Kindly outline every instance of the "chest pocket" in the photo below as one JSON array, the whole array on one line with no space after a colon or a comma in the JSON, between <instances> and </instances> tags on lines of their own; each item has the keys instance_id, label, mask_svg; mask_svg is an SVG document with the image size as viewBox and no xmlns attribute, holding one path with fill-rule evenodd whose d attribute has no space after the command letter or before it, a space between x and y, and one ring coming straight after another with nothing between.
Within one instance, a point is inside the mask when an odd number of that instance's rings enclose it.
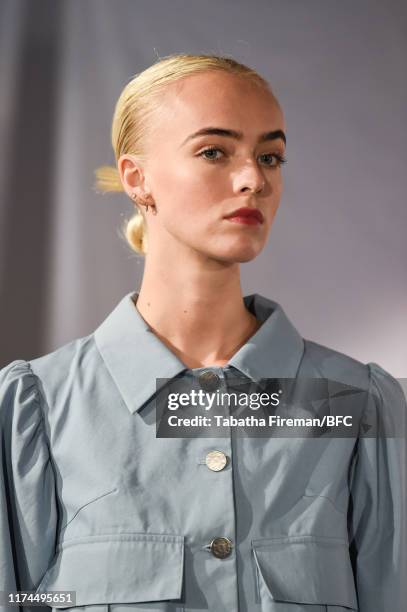
<instances>
[{"instance_id":1,"label":"chest pocket","mask_svg":"<svg viewBox=\"0 0 407 612\"><path fill-rule=\"evenodd\" d=\"M74 591L76 595L75 603L53 601L47 605L55 609L63 608L78 611L84 606L90 606L90 612L124 612L132 610L143 611L180 612L184 609L181 601L183 584L184 546L184 536L169 534L122 533L116 534L98 535L67 540L59 547L51 565L45 574L35 592L42 593L52 591Z\"/></svg>"},{"instance_id":2,"label":"chest pocket","mask_svg":"<svg viewBox=\"0 0 407 612\"><path fill-rule=\"evenodd\" d=\"M347 543L341 539L315 536L293 536L273 539L252 540L252 547L257 583L257 590L261 612L349 612L349 610L358 610L356 592Z\"/></svg>"}]
</instances>

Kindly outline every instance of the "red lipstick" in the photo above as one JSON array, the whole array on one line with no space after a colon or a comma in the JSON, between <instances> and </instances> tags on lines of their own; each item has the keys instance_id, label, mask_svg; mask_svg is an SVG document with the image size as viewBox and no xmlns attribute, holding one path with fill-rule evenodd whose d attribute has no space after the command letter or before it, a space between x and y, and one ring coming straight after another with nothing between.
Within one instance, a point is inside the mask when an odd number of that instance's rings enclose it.
<instances>
[{"instance_id":1,"label":"red lipstick","mask_svg":"<svg viewBox=\"0 0 407 612\"><path fill-rule=\"evenodd\" d=\"M258 209L247 207L243 207L234 211L230 214L225 217L227 219L234 222L253 225L260 224L264 223L264 218L260 210Z\"/></svg>"}]
</instances>

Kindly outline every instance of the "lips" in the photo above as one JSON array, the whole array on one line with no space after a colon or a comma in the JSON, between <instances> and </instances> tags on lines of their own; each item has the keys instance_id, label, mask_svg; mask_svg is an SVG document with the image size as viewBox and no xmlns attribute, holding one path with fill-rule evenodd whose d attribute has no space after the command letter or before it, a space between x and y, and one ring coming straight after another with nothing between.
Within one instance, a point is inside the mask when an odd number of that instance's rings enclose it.
<instances>
[{"instance_id":1,"label":"lips","mask_svg":"<svg viewBox=\"0 0 407 612\"><path fill-rule=\"evenodd\" d=\"M256 221L259 223L263 223L264 219L263 215L259 209L256 209L247 207L243 207L238 209L234 211L229 215L226 216L226 218L231 220L235 219L236 220L240 219L250 221L248 220Z\"/></svg>"}]
</instances>

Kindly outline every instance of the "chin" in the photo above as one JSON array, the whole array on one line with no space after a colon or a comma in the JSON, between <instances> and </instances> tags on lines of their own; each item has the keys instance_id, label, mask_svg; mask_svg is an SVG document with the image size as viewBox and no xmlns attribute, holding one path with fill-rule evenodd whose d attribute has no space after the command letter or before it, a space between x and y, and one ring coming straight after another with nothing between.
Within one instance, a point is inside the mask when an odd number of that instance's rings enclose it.
<instances>
[{"instance_id":1,"label":"chin","mask_svg":"<svg viewBox=\"0 0 407 612\"><path fill-rule=\"evenodd\" d=\"M262 249L257 245L248 245L234 245L227 248L219 249L217 253L213 253L214 257L222 261L233 263L244 263L249 262L256 258Z\"/></svg>"}]
</instances>

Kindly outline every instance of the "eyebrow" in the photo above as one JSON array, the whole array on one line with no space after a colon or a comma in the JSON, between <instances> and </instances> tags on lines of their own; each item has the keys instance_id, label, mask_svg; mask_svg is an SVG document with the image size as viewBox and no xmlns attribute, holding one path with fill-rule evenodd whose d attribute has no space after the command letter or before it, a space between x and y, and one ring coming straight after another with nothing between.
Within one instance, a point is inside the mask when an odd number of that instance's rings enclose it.
<instances>
[{"instance_id":1,"label":"eyebrow","mask_svg":"<svg viewBox=\"0 0 407 612\"><path fill-rule=\"evenodd\" d=\"M182 146L192 139L196 138L200 136L209 135L215 135L233 138L240 141L243 137L243 133L235 130L216 127L205 127L190 135L183 141ZM258 141L260 142L273 141L271 140L281 139L286 145L286 134L280 129L276 129L278 130L271 131L261 134Z\"/></svg>"}]
</instances>

